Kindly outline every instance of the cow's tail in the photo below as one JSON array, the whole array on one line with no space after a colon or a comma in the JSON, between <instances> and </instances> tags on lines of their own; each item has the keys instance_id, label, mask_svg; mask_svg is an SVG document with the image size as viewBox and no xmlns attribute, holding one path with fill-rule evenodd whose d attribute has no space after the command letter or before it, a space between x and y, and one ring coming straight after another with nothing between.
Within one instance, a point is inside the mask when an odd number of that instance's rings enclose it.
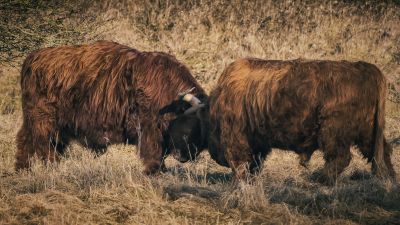
<instances>
[{"instance_id":1,"label":"cow's tail","mask_svg":"<svg viewBox=\"0 0 400 225\"><path fill-rule=\"evenodd\" d=\"M385 120L385 107L386 89L387 89L386 85L386 81L382 73L378 70L377 83L378 97L376 102L376 106L374 126L375 141L373 161L372 163L373 167L373 173L380 178L386 178L390 177L391 170L390 165L387 165L387 158L384 158L389 156L389 162L390 160L390 152L385 151L390 151L390 147L386 146L387 144L385 140L384 134Z\"/></svg>"}]
</instances>

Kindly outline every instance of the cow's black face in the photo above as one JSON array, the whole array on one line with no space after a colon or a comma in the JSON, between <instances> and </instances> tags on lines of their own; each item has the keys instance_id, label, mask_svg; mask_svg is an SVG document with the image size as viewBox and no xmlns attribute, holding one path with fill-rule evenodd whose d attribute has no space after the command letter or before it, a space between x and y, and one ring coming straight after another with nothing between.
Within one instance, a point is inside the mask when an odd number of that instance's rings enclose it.
<instances>
[{"instance_id":1,"label":"cow's black face","mask_svg":"<svg viewBox=\"0 0 400 225\"><path fill-rule=\"evenodd\" d=\"M174 157L176 159L181 162L194 161L197 157L202 149L204 145L201 132L202 132L201 126L201 122L199 118L197 118L196 114L186 115L182 114L175 119L170 122L167 133L164 136L164 141L168 149Z\"/></svg>"},{"instance_id":2,"label":"cow's black face","mask_svg":"<svg viewBox=\"0 0 400 225\"><path fill-rule=\"evenodd\" d=\"M193 109L192 105L185 101L179 99L164 107L159 111L160 115L167 113L173 113L177 116L174 120L170 121L169 126L164 135L164 145L167 151L171 153L174 157L176 159L181 162L186 162L190 160L195 160L201 151L205 149L207 145L207 141L205 129L203 125L204 124L200 115L199 111L205 111L204 107L195 109L195 111L187 109Z\"/></svg>"}]
</instances>

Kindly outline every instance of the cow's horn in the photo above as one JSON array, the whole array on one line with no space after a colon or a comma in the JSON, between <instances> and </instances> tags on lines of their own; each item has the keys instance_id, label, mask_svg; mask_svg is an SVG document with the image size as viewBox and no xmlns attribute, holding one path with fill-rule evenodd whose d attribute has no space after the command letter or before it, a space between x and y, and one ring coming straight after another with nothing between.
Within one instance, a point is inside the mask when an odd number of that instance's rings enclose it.
<instances>
[{"instance_id":1,"label":"cow's horn","mask_svg":"<svg viewBox=\"0 0 400 225\"><path fill-rule=\"evenodd\" d=\"M182 99L187 102L191 104L192 106L196 106L200 104L201 104L201 102L198 98L191 94L188 94L184 95Z\"/></svg>"},{"instance_id":2,"label":"cow's horn","mask_svg":"<svg viewBox=\"0 0 400 225\"><path fill-rule=\"evenodd\" d=\"M183 113L186 115L191 114L195 112L199 109L205 106L204 104L200 103L200 104L193 106L188 109Z\"/></svg>"},{"instance_id":3,"label":"cow's horn","mask_svg":"<svg viewBox=\"0 0 400 225\"><path fill-rule=\"evenodd\" d=\"M180 93L177 95L181 97L187 94L188 94L194 90L195 90L195 87L191 87L193 88L187 89L187 90Z\"/></svg>"}]
</instances>

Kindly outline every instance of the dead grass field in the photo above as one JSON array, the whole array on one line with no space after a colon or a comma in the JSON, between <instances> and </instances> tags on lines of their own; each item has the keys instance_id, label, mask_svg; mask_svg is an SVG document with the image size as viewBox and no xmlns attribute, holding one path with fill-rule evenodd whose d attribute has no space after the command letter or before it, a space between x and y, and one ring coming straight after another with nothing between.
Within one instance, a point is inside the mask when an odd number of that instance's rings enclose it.
<instances>
[{"instance_id":1,"label":"dead grass field","mask_svg":"<svg viewBox=\"0 0 400 225\"><path fill-rule=\"evenodd\" d=\"M198 163L181 164L169 157L167 161L168 171L155 177L147 177L141 174L142 166L134 146L111 145L106 154L96 158L83 146L73 144L59 164L46 167L39 162L35 163L31 172L14 173L15 136L22 122L19 79L19 70L23 59L31 50L53 45L91 42L102 39L113 40L141 50L163 51L171 53L188 66L207 91L211 90L219 75L227 64L240 57L248 56L272 59L290 59L294 58L364 60L378 65L390 81L386 113L386 135L394 147L392 160L400 182L400 5L394 1L298 1L294 0L272 1L207 0L99 1L30 1L0 0L0 224L400 224L400 183L380 182L371 176L369 167L354 148L352 162L334 186L324 186L310 181L311 173L323 166L322 153L313 154L308 170L299 166L297 156L290 152L274 150L265 163L265 167L253 185L232 182L231 171L218 165L210 159L207 153L203 153Z\"/></svg>"}]
</instances>

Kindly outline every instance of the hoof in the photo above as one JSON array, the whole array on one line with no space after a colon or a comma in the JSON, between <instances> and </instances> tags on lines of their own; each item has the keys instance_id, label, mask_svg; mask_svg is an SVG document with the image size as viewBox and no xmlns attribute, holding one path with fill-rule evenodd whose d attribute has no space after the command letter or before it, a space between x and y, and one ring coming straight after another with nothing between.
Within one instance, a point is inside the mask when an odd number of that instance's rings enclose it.
<instances>
[{"instance_id":1,"label":"hoof","mask_svg":"<svg viewBox=\"0 0 400 225\"><path fill-rule=\"evenodd\" d=\"M319 183L325 185L329 186L334 185L336 180L333 178L327 175L320 171L317 171L313 173L310 178L311 181Z\"/></svg>"},{"instance_id":2,"label":"hoof","mask_svg":"<svg viewBox=\"0 0 400 225\"><path fill-rule=\"evenodd\" d=\"M29 169L30 168L30 164L28 160L28 162L22 161L17 161L15 164L15 170L16 172L25 171Z\"/></svg>"},{"instance_id":3,"label":"hoof","mask_svg":"<svg viewBox=\"0 0 400 225\"><path fill-rule=\"evenodd\" d=\"M308 165L311 157L311 155L304 153L300 154L299 155L299 164L305 168L308 169Z\"/></svg>"},{"instance_id":4,"label":"hoof","mask_svg":"<svg viewBox=\"0 0 400 225\"><path fill-rule=\"evenodd\" d=\"M308 169L308 161L306 161L300 160L299 164L306 169Z\"/></svg>"},{"instance_id":5,"label":"hoof","mask_svg":"<svg viewBox=\"0 0 400 225\"><path fill-rule=\"evenodd\" d=\"M145 168L143 172L146 175L156 175L163 171L163 170L167 170L166 169L165 165L160 165L160 163L155 163L155 162L153 163L149 163L145 165Z\"/></svg>"}]
</instances>

